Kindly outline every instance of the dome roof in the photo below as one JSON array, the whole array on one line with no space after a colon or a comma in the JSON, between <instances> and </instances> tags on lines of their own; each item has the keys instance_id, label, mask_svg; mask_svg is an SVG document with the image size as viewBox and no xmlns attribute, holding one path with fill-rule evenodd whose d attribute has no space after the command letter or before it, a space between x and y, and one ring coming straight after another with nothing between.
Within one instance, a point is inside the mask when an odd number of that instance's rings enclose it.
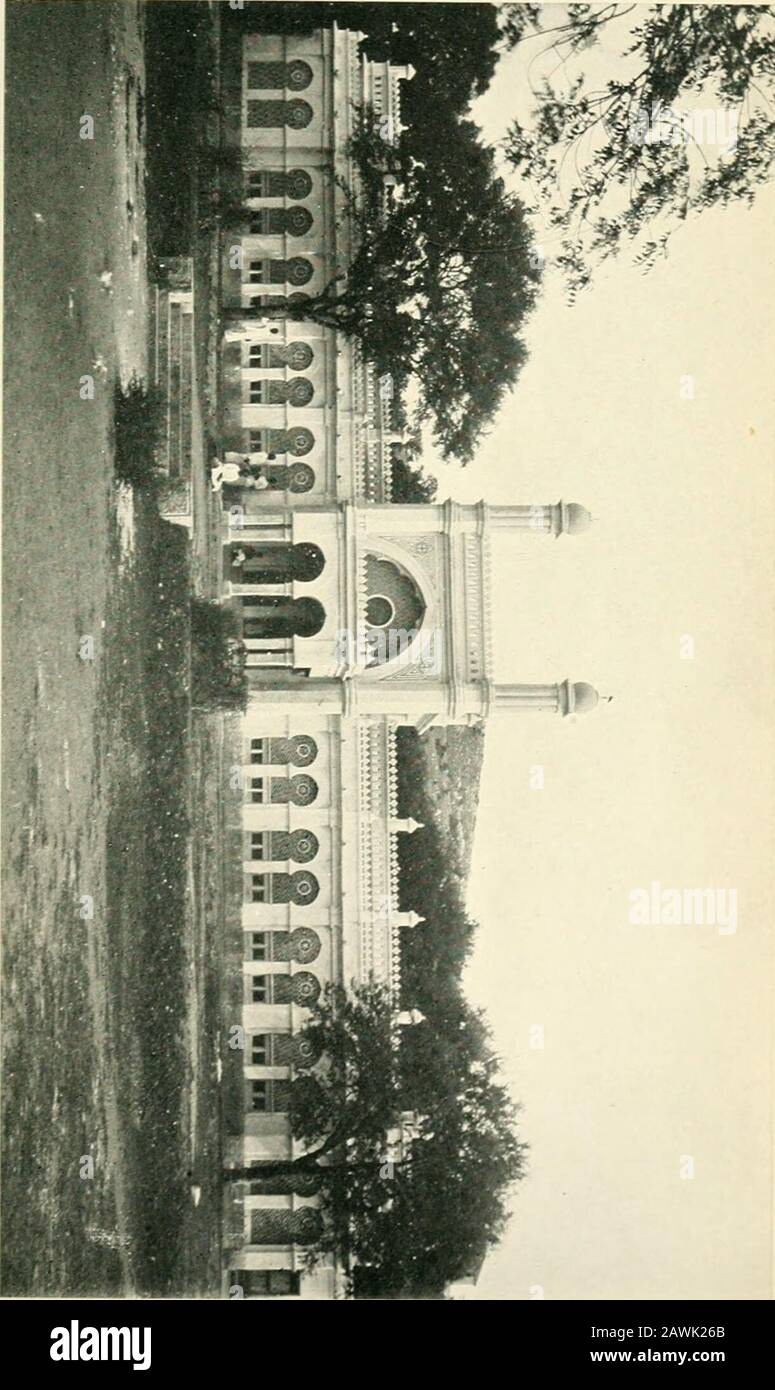
<instances>
[{"instance_id":1,"label":"dome roof","mask_svg":"<svg viewBox=\"0 0 775 1390\"><path fill-rule=\"evenodd\" d=\"M586 682L578 682L573 685L573 693L574 701L573 708L575 713L583 713L588 712L595 708L600 700L597 690Z\"/></svg>"},{"instance_id":2,"label":"dome roof","mask_svg":"<svg viewBox=\"0 0 775 1390\"><path fill-rule=\"evenodd\" d=\"M592 518L590 512L580 504L570 503L567 507L567 530L570 535L580 534L588 530L592 522Z\"/></svg>"}]
</instances>

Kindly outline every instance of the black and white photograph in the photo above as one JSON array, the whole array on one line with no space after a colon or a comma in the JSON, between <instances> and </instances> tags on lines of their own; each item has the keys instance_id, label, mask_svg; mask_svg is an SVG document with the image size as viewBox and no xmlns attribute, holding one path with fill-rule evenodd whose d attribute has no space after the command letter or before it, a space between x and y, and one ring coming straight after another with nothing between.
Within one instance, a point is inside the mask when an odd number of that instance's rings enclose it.
<instances>
[{"instance_id":1,"label":"black and white photograph","mask_svg":"<svg viewBox=\"0 0 775 1390\"><path fill-rule=\"evenodd\" d=\"M264 3L260 0L5 0L2 636L2 1141L0 1291L7 1313L38 1299L51 1327L50 1361L152 1360L133 1332L158 1302L499 1301L594 1306L578 1361L724 1362L726 1307L773 1298L773 927L775 8L756 4ZM247 1337L265 1330L260 1313L222 1312ZM528 1315L560 1338L562 1311ZM95 1300L125 1302L119 1331Z\"/></svg>"}]
</instances>

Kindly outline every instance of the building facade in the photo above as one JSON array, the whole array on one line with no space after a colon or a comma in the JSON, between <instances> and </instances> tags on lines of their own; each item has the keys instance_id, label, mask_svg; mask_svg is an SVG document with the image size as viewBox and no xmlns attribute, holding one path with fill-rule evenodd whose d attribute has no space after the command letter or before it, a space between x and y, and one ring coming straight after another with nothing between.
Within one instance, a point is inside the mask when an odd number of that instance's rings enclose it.
<instances>
[{"instance_id":1,"label":"building facade","mask_svg":"<svg viewBox=\"0 0 775 1390\"><path fill-rule=\"evenodd\" d=\"M346 269L351 248L340 180L354 181L346 149L358 105L372 103L389 135L400 127L400 83L412 73L358 57L360 36L333 28L304 37L243 36L225 73L234 137L244 151L244 193L250 214L239 235L225 234L223 252L224 309L231 311L223 345L224 448L251 455L265 484L261 489L223 489L223 601L238 613L251 687L233 779L241 805L241 962L233 1033L239 1115L226 1144L228 1163L256 1166L256 1179L231 1191L224 1281L234 1297L341 1297L343 1278L334 1266L305 1269L305 1250L316 1240L321 1224L314 1177L261 1176L260 1165L298 1156L286 1116L293 1087L318 1064L300 1038L308 1008L328 981L381 980L399 997L401 931L423 928L414 914L398 909L398 837L417 828L398 816L395 729L478 722L495 709L566 714L593 708L598 695L585 684L499 685L493 680L490 545L493 532L506 531L517 545L585 530L590 518L582 507L564 503L502 507L391 503L391 458L402 437L394 424L389 381L379 382L353 342L311 320L274 316L292 295L315 292Z\"/></svg>"}]
</instances>

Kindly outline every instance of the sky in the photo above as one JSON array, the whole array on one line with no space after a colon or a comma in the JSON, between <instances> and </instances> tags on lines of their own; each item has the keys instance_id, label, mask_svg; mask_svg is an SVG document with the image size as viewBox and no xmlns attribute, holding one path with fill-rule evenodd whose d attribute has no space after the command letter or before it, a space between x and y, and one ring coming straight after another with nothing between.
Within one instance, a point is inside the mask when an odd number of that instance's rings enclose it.
<instances>
[{"instance_id":1,"label":"sky","mask_svg":"<svg viewBox=\"0 0 775 1390\"><path fill-rule=\"evenodd\" d=\"M578 537L500 536L494 552L496 676L502 681L588 680L613 701L584 716L499 715L489 722L468 905L480 928L465 983L470 999L486 1008L531 1151L505 1239L488 1259L472 1296L489 1299L732 1298L771 1297L773 792L773 439L772 368L774 195L771 189L755 206L705 214L674 237L668 258L645 276L625 260L608 265L571 309L558 274L548 267L541 301L527 329L530 359L474 462L463 470L440 465L440 497L507 503L581 502L594 514L593 529ZM705 925L629 924L630 893L658 882L663 888L736 890L736 931ZM472 113L491 142L502 138L525 84L521 58L510 54Z\"/></svg>"}]
</instances>

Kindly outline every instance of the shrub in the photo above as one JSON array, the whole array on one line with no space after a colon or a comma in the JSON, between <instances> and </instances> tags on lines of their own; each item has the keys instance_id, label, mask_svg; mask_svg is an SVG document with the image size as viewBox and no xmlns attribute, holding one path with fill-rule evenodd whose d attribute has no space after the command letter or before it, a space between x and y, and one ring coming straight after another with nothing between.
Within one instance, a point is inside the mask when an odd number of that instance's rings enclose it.
<instances>
[{"instance_id":1,"label":"shrub","mask_svg":"<svg viewBox=\"0 0 775 1390\"><path fill-rule=\"evenodd\" d=\"M165 426L166 404L161 394L134 376L124 389L117 382L114 395L115 470L120 480L136 488L157 491L159 484L158 456Z\"/></svg>"},{"instance_id":2,"label":"shrub","mask_svg":"<svg viewBox=\"0 0 775 1390\"><path fill-rule=\"evenodd\" d=\"M191 602L192 628L192 703L201 708L245 711L247 701L247 679L244 667L245 652L240 636L237 616L232 610L195 597Z\"/></svg>"}]
</instances>

